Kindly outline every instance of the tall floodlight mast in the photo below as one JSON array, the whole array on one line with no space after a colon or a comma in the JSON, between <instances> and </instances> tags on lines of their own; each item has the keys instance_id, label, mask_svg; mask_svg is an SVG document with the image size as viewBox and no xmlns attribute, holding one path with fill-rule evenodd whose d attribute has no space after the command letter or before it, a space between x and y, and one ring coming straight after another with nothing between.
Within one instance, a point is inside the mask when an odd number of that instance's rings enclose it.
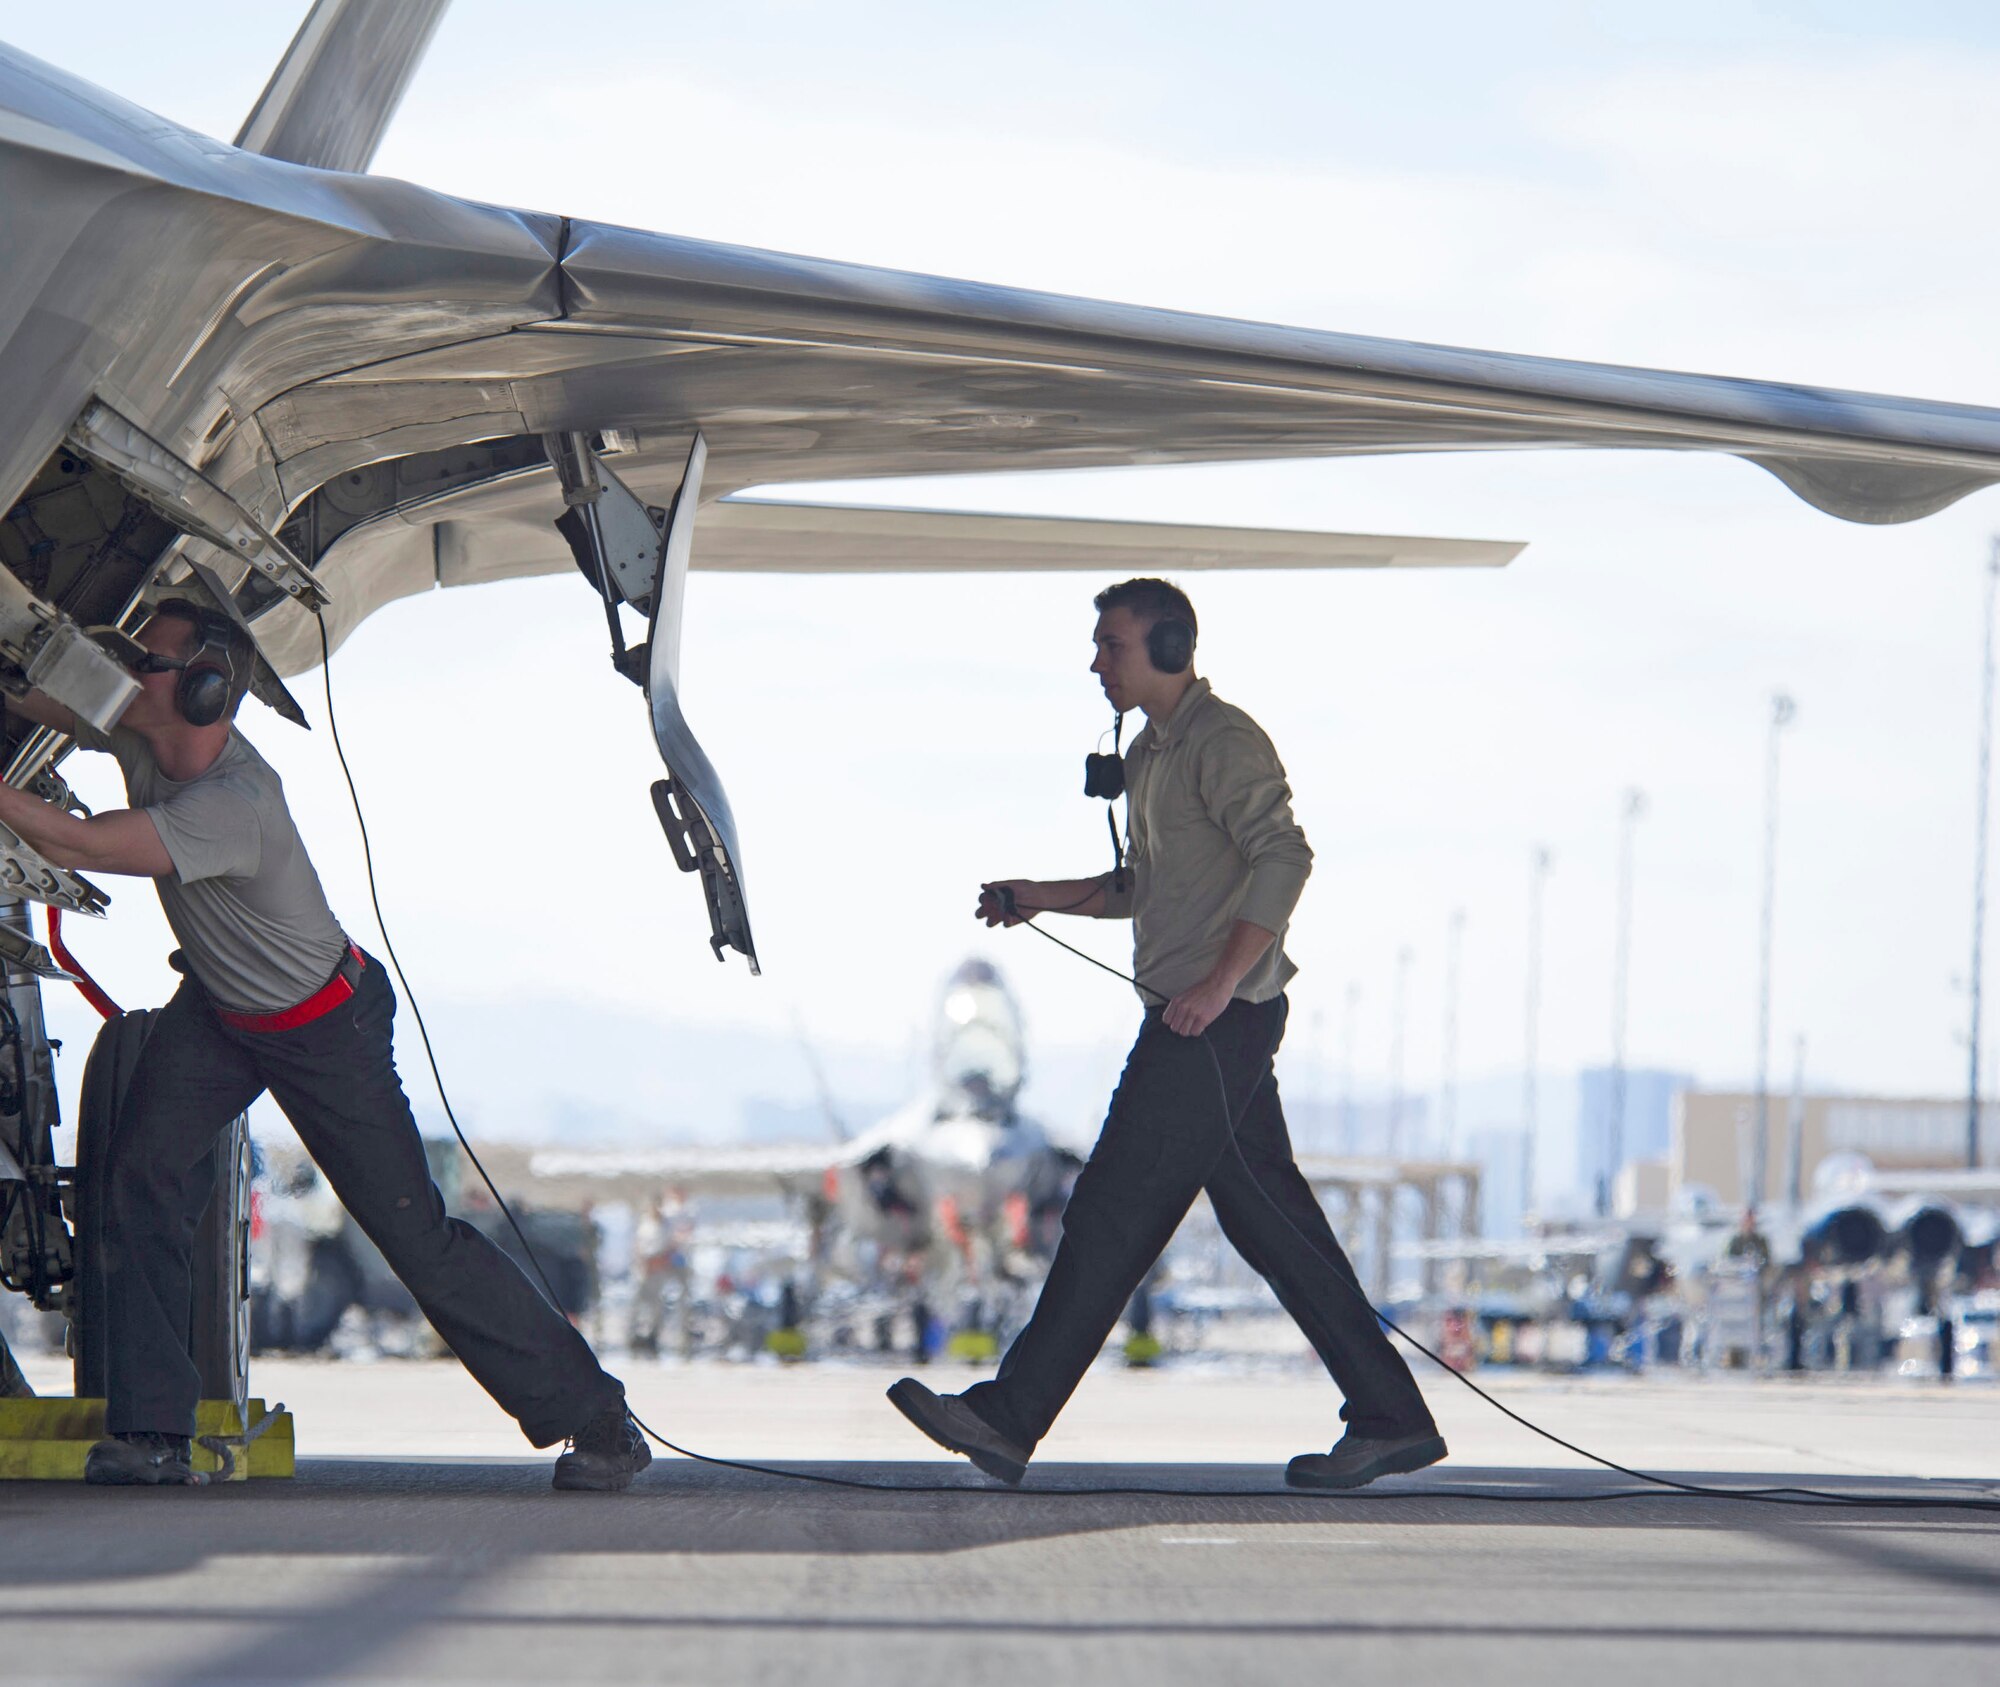
<instances>
[{"instance_id":1,"label":"tall floodlight mast","mask_svg":"<svg viewBox=\"0 0 2000 1687\"><path fill-rule=\"evenodd\" d=\"M1612 1006L1612 1054L1605 1135L1605 1163L1598 1182L1596 1208L1599 1217L1608 1216L1611 1208L1611 1187L1622 1165L1625 1102L1626 1050L1636 824L1647 810L1645 793L1634 787L1625 793L1621 815Z\"/></svg>"},{"instance_id":2,"label":"tall floodlight mast","mask_svg":"<svg viewBox=\"0 0 2000 1687\"><path fill-rule=\"evenodd\" d=\"M1781 734L1796 716L1796 705L1791 697L1781 692L1773 695L1767 743L1763 892L1760 931L1760 973L1756 1081L1749 1173L1746 1183L1747 1203L1753 1209L1763 1207L1766 1193L1765 1184L1769 1146L1769 1053L1776 852L1778 820L1779 754Z\"/></svg>"},{"instance_id":3,"label":"tall floodlight mast","mask_svg":"<svg viewBox=\"0 0 2000 1687\"><path fill-rule=\"evenodd\" d=\"M1975 874L1970 985L1969 1069L1966 1126L1966 1168L1977 1169L1981 1160L1980 1053L1983 982L1983 951L1993 703L1995 674L1994 629L1996 589L2000 589L2000 535L1992 539L1987 572L1978 762L1975 844Z\"/></svg>"},{"instance_id":4,"label":"tall floodlight mast","mask_svg":"<svg viewBox=\"0 0 2000 1687\"><path fill-rule=\"evenodd\" d=\"M1440 1122L1441 1157L1448 1160L1453 1156L1456 1147L1458 1091L1457 1052L1462 939L1466 918L1463 908L1453 908L1448 921L1446 963L1445 1008L1441 1065Z\"/></svg>"},{"instance_id":5,"label":"tall floodlight mast","mask_svg":"<svg viewBox=\"0 0 2000 1687\"><path fill-rule=\"evenodd\" d=\"M1543 895L1552 860L1548 847L1536 844L1531 855L1527 972L1525 996L1525 1035L1522 1120L1522 1214L1524 1234L1528 1220L1535 1207L1536 1151L1538 1131L1537 1069L1542 945Z\"/></svg>"},{"instance_id":6,"label":"tall floodlight mast","mask_svg":"<svg viewBox=\"0 0 2000 1687\"><path fill-rule=\"evenodd\" d=\"M1795 1214L1802 1208L1804 1200L1803 1150L1805 1064L1807 1043L1804 1033L1795 1035L1793 1078L1787 1120L1786 1151L1786 1201Z\"/></svg>"},{"instance_id":7,"label":"tall floodlight mast","mask_svg":"<svg viewBox=\"0 0 2000 1687\"><path fill-rule=\"evenodd\" d=\"M1411 948L1405 944L1397 954L1392 1018L1390 1092L1387 1134L1387 1157L1393 1161L1402 1153L1401 1135L1404 1104L1404 1048L1408 982L1413 956Z\"/></svg>"}]
</instances>

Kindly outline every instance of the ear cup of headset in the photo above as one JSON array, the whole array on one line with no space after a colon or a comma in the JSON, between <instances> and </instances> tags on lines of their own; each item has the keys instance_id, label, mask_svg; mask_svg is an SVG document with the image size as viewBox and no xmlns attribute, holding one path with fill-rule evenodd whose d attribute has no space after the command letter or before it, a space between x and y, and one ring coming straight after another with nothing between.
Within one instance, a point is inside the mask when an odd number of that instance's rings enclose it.
<instances>
[{"instance_id":1,"label":"ear cup of headset","mask_svg":"<svg viewBox=\"0 0 2000 1687\"><path fill-rule=\"evenodd\" d=\"M180 674L175 694L177 708L183 719L193 726L203 727L215 724L223 718L229 704L232 682L227 669L212 663L202 662L191 665Z\"/></svg>"},{"instance_id":2,"label":"ear cup of headset","mask_svg":"<svg viewBox=\"0 0 2000 1687\"><path fill-rule=\"evenodd\" d=\"M1172 617L1162 617L1148 629L1146 639L1149 656L1153 666L1160 672L1174 674L1185 672L1190 666L1195 643L1195 632L1188 622Z\"/></svg>"}]
</instances>

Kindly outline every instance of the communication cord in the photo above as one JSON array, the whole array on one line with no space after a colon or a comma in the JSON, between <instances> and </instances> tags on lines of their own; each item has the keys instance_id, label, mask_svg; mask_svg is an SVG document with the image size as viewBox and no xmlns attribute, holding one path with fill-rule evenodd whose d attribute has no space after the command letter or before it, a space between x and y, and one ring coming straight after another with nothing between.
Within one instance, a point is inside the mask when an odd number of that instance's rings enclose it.
<instances>
[{"instance_id":1,"label":"communication cord","mask_svg":"<svg viewBox=\"0 0 2000 1687\"><path fill-rule=\"evenodd\" d=\"M1647 1486L1639 1489L1579 1493L1430 1486L1398 1491L1162 1487L1138 1484L1030 1489L967 1483L893 1483L837 1476L709 1455L677 1444L631 1411L633 1422L658 1445L692 1462L813 1485L869 1492L1044 1499L1098 1497L1222 1498L1391 1502L1400 1498L1459 1499L1532 1503L1588 1503L1684 1495L1772 1504L1859 1509L1940 1509L2000 1513L2000 1500L1953 1496L1846 1495L1806 1487L1724 1488L1682 1481L1631 1468L1570 1442L1507 1406L1372 1307L1358 1283L1329 1259L1264 1189L1242 1152L1220 1060L1205 1033L1200 1039L1213 1065L1231 1146L1250 1181L1271 1208L1378 1320L1499 1412L1536 1435L1592 1463ZM511 1229L551 1305L569 1315L526 1234L463 1131L452 1107L423 1015L397 955L383 915L365 815L337 723L331 679L330 642L322 613L314 611L322 649L322 675L330 734L356 818L373 913L388 958L412 1012L439 1098L453 1134ZM1033 924L1032 914L1056 910L1017 908L1011 891L1001 891L1002 905L1038 934L1091 965L1157 997L1159 991Z\"/></svg>"}]
</instances>

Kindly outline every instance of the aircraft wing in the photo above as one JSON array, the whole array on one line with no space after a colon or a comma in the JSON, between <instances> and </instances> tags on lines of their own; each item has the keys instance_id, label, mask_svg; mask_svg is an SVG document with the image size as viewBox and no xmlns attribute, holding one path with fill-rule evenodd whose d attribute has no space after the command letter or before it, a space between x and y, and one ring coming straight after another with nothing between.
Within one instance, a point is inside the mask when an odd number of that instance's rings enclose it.
<instances>
[{"instance_id":1,"label":"aircraft wing","mask_svg":"<svg viewBox=\"0 0 2000 1687\"><path fill-rule=\"evenodd\" d=\"M563 255L565 330L645 340L576 384L586 401L669 384L677 396L665 406L633 396L635 426L701 423L736 486L788 479L1539 446L1723 450L1762 464L1819 507L1858 521L1896 521L1931 512L2000 473L2000 412L1795 386L1500 354L1148 309L729 247L589 223L575 223ZM726 449L711 415L719 407L743 412L740 437ZM647 379L669 360L670 382Z\"/></svg>"},{"instance_id":2,"label":"aircraft wing","mask_svg":"<svg viewBox=\"0 0 2000 1687\"><path fill-rule=\"evenodd\" d=\"M773 483L946 473L1530 447L1727 451L1768 469L1817 507L1862 522L1911 520L2000 478L2000 411L1791 385L1514 356L1142 308L778 254L470 203L380 178L313 169L220 146L15 52L0 51L0 173L6 177L10 236L0 254L0 383L23 399L0 418L0 504L12 504L95 395L268 528L281 528L350 621L380 600L367 568L330 554L345 530L423 498L541 466L543 436L590 430L623 446L617 472L642 499L669 504L698 430L706 443L705 499Z\"/></svg>"},{"instance_id":3,"label":"aircraft wing","mask_svg":"<svg viewBox=\"0 0 2000 1687\"><path fill-rule=\"evenodd\" d=\"M304 380L257 408L285 497L298 500L350 473L381 480L385 461L431 450L443 412L464 416L467 434L526 436L609 429L627 448L616 469L642 500L669 504L694 435L706 441L705 496L692 567L1010 566L1035 544L936 516L928 532L906 511L823 513L816 533L801 514L718 510L713 500L771 483L993 471L1535 447L1723 451L1765 468L1818 508L1855 521L1892 522L1923 516L2000 477L2000 411L1752 381L1511 356L1202 317L891 272L570 222L550 266L551 315ZM1215 566L1299 565L1300 546L1246 532L1222 545L1213 531L1160 539L1169 556L1207 549ZM384 581L338 555L338 537L324 567L344 620L367 613ZM486 549L476 524L454 560L441 553L432 584ZM406 504L409 487L379 486L364 513L383 516ZM1101 567L1104 547L1086 546L1066 566Z\"/></svg>"}]
</instances>

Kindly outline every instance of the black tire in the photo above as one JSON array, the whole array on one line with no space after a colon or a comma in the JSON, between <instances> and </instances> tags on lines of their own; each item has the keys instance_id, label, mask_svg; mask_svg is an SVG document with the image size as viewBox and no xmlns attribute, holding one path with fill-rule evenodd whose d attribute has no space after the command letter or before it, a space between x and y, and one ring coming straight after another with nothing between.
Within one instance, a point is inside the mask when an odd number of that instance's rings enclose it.
<instances>
[{"instance_id":1,"label":"black tire","mask_svg":"<svg viewBox=\"0 0 2000 1687\"><path fill-rule=\"evenodd\" d=\"M249 1253L251 1158L246 1116L240 1114L225 1130L215 1150L215 1189L195 1233L189 1349L201 1378L202 1399L247 1399L250 1342Z\"/></svg>"},{"instance_id":2,"label":"black tire","mask_svg":"<svg viewBox=\"0 0 2000 1687\"><path fill-rule=\"evenodd\" d=\"M95 1039L85 1067L79 1098L75 1191L76 1295L69 1339L75 1395L100 1399L106 1394L108 1367L104 1314L102 1214L98 1194L104 1161L120 1107L157 1014L139 1009L107 1020ZM216 1189L196 1231L188 1351L199 1369L203 1398L233 1399L247 1383L249 1348L248 1256L249 1152L246 1117L239 1116L216 1143Z\"/></svg>"},{"instance_id":3,"label":"black tire","mask_svg":"<svg viewBox=\"0 0 2000 1687\"><path fill-rule=\"evenodd\" d=\"M150 1011L141 1010L109 1018L94 1039L81 1083L77 1115L76 1171L74 1179L76 1276L74 1304L68 1343L73 1366L73 1387L77 1397L102 1398L107 1392L107 1339L104 1320L102 1217L98 1197L104 1163L119 1104L128 1085L153 1017Z\"/></svg>"}]
</instances>

